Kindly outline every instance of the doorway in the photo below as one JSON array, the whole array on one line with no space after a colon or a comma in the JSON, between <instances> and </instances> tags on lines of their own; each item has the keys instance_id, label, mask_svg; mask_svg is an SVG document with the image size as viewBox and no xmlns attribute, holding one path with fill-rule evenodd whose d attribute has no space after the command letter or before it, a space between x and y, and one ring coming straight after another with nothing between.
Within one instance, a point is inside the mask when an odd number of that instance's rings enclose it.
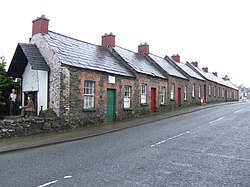
<instances>
[{"instance_id":1,"label":"doorway","mask_svg":"<svg viewBox=\"0 0 250 187\"><path fill-rule=\"evenodd\" d=\"M114 122L116 119L116 90L108 89L107 92L106 110L106 114L107 122Z\"/></svg>"},{"instance_id":2,"label":"doorway","mask_svg":"<svg viewBox=\"0 0 250 187\"><path fill-rule=\"evenodd\" d=\"M178 88L178 92L177 101L178 107L181 107L181 88Z\"/></svg>"},{"instance_id":3,"label":"doorway","mask_svg":"<svg viewBox=\"0 0 250 187\"><path fill-rule=\"evenodd\" d=\"M156 88L151 88L151 112L155 112L156 110Z\"/></svg>"},{"instance_id":4,"label":"doorway","mask_svg":"<svg viewBox=\"0 0 250 187\"><path fill-rule=\"evenodd\" d=\"M204 103L206 103L206 85L204 85Z\"/></svg>"},{"instance_id":5,"label":"doorway","mask_svg":"<svg viewBox=\"0 0 250 187\"><path fill-rule=\"evenodd\" d=\"M37 109L38 111L37 104L37 91L33 91L35 92L25 92L24 95L24 105L25 107L28 103L28 96L31 95L32 97L33 103L34 101L34 106L36 110L35 115L37 115Z\"/></svg>"}]
</instances>

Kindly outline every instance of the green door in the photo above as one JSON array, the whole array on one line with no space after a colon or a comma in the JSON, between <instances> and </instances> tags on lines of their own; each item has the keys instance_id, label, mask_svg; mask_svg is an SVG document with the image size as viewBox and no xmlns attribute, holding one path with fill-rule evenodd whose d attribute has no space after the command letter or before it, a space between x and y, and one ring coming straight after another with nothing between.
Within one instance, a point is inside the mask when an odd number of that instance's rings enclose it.
<instances>
[{"instance_id":1,"label":"green door","mask_svg":"<svg viewBox=\"0 0 250 187\"><path fill-rule=\"evenodd\" d=\"M116 120L116 96L115 92L116 94L115 90L112 90L108 89L107 92L107 97L106 110L107 110L106 112L107 122L112 122Z\"/></svg>"}]
</instances>

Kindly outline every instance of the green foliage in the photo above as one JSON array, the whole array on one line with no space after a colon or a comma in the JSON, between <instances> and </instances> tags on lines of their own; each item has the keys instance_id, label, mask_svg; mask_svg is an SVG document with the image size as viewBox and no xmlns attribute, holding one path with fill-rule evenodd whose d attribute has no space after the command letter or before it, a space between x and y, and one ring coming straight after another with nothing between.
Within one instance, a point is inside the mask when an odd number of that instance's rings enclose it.
<instances>
[{"instance_id":1,"label":"green foliage","mask_svg":"<svg viewBox=\"0 0 250 187\"><path fill-rule=\"evenodd\" d=\"M8 105L8 98L12 88L17 88L17 83L15 83L13 78L7 76L7 73L5 68L7 63L2 60L0 60L0 114L2 114L2 115L7 113Z\"/></svg>"}]
</instances>

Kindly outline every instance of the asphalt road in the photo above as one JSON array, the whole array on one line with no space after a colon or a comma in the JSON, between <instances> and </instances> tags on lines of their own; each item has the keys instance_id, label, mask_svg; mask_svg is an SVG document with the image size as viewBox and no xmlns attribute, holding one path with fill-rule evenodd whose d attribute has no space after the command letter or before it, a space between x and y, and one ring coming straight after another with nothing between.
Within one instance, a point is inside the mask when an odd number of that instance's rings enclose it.
<instances>
[{"instance_id":1,"label":"asphalt road","mask_svg":"<svg viewBox=\"0 0 250 187\"><path fill-rule=\"evenodd\" d=\"M125 186L129 187L136 186L210 186L214 187L219 186L250 186L250 103L245 102L236 104L224 105L215 107L143 125L107 134L72 142L50 146L2 154L0 156L0 187L14 186L27 187L43 187L47 186L56 187L88 186L92 187L113 186Z\"/></svg>"}]
</instances>

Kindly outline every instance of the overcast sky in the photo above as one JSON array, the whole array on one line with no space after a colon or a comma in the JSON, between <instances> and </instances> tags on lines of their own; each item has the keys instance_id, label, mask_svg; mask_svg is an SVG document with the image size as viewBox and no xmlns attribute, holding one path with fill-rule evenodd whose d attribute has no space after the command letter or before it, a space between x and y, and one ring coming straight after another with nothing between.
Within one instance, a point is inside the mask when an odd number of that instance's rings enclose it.
<instances>
[{"instance_id":1,"label":"overcast sky","mask_svg":"<svg viewBox=\"0 0 250 187\"><path fill-rule=\"evenodd\" d=\"M32 21L43 14L50 19L49 30L88 42L99 45L101 44L101 36L106 33L113 32L116 36L116 45L123 47L136 52L139 44L146 42L149 44L151 53L164 57L166 55L171 56L178 53L182 62L190 61L198 61L200 67L208 67L210 72L218 71L218 76L222 77L227 74L233 83L250 86L250 80L249 76L250 68L250 60L249 56L250 42L250 27L249 23L250 13L248 0L141 0L72 0L68 1L60 0L2 0L0 4L0 56L5 56L6 61L10 62L16 49L17 43L28 43L31 36Z\"/></svg>"}]
</instances>

